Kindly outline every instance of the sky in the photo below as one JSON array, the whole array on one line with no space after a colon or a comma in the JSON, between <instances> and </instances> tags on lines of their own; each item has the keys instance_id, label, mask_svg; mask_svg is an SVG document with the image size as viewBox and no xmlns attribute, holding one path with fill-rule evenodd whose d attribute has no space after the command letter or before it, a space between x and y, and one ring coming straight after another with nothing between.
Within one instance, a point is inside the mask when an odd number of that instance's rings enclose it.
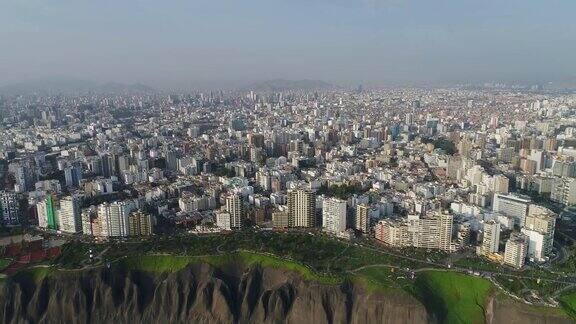
<instances>
[{"instance_id":1,"label":"sky","mask_svg":"<svg viewBox=\"0 0 576 324\"><path fill-rule=\"evenodd\" d=\"M390 85L498 81L541 82L561 80L576 80L576 1L572 0L161 0L0 0L0 85L55 76L63 76L102 82L143 83L160 88L207 86L223 86L270 79L315 79L343 85L365 84Z\"/></svg>"}]
</instances>

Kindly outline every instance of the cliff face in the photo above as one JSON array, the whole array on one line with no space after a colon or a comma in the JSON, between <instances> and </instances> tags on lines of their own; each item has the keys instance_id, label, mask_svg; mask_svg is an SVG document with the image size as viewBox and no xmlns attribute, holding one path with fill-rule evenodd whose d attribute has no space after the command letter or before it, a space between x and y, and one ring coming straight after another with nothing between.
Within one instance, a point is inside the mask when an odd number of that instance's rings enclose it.
<instances>
[{"instance_id":1,"label":"cliff face","mask_svg":"<svg viewBox=\"0 0 576 324\"><path fill-rule=\"evenodd\" d=\"M304 281L294 273L270 268L231 266L226 269L215 269L207 265L194 265L175 273L154 275L144 272L101 269L81 272L57 273L39 281L23 278L15 278L6 282L0 293L0 309L3 323L197 323L404 323L433 323L433 317L429 316L423 305L413 298L401 292L378 294L365 293L351 285L334 286L317 284Z\"/></svg>"}]
</instances>

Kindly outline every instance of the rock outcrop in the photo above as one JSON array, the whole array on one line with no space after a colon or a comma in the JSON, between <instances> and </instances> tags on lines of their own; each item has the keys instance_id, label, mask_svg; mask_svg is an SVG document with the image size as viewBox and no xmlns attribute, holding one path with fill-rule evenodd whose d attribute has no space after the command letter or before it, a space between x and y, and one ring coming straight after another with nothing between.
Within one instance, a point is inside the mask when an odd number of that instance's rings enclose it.
<instances>
[{"instance_id":1,"label":"rock outcrop","mask_svg":"<svg viewBox=\"0 0 576 324\"><path fill-rule=\"evenodd\" d=\"M256 267L245 268L240 265L219 270L205 264L190 266L178 272L166 274L155 274L117 269L101 269L78 272L73 271L59 272L36 282L30 278L16 277L7 281L0 294L2 323L296 323L429 323L433 321L422 304L402 291L377 294L366 293L351 284L335 285L324 285L302 280L296 273L277 269Z\"/></svg>"},{"instance_id":2,"label":"rock outcrop","mask_svg":"<svg viewBox=\"0 0 576 324\"><path fill-rule=\"evenodd\" d=\"M215 268L206 264L196 264L173 273L152 273L115 268L111 269L102 268L83 271L58 271L40 280L35 280L29 276L17 276L7 279L0 289L0 317L2 323L291 323L295 324L312 323L386 323L403 324L436 323L438 317L433 310L427 310L421 302L403 291L393 290L371 293L351 283L332 285L303 280L297 273L286 270L236 264ZM490 324L501 323L573 323L569 319L549 311L545 312L510 300L491 298L486 307L486 322Z\"/></svg>"}]
</instances>

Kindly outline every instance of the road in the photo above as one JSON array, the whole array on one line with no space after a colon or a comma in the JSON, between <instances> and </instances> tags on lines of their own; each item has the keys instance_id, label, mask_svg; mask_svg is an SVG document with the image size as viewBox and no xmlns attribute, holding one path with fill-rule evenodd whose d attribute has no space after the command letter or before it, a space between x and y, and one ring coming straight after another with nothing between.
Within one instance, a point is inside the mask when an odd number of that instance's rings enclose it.
<instances>
[{"instance_id":1,"label":"road","mask_svg":"<svg viewBox=\"0 0 576 324\"><path fill-rule=\"evenodd\" d=\"M413 261L433 266L432 268L421 268L423 269L436 270L455 271L469 274L470 271L477 272L487 277L500 276L521 279L539 280L557 283L572 285L576 284L576 276L569 276L562 280L550 278L521 275L513 274L505 272L466 268L454 266L450 268L443 264L432 262L395 253L381 249L377 249L367 245L361 244L362 247L373 251L389 255L407 260ZM364 268L378 266L400 268L396 266L388 264L375 264L371 265L367 265L350 271L355 272ZM411 270L420 273L419 269Z\"/></svg>"}]
</instances>

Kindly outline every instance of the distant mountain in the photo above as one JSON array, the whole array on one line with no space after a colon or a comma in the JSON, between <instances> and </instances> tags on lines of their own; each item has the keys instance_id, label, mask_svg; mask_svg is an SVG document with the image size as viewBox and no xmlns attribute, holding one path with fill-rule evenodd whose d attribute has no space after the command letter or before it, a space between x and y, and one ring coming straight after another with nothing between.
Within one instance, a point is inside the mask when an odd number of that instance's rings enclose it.
<instances>
[{"instance_id":1,"label":"distant mountain","mask_svg":"<svg viewBox=\"0 0 576 324\"><path fill-rule=\"evenodd\" d=\"M106 83L102 84L87 80L59 77L38 79L7 85L0 87L0 94L13 95L37 93L42 94L73 94L93 92L96 93L147 93L155 92L155 89L139 83L131 85L113 82Z\"/></svg>"},{"instance_id":2,"label":"distant mountain","mask_svg":"<svg viewBox=\"0 0 576 324\"><path fill-rule=\"evenodd\" d=\"M328 83L320 80L296 80L274 79L276 80L271 80L255 83L250 86L244 88L243 90L266 91L270 91L274 92L283 91L306 90L324 90L334 88L334 85Z\"/></svg>"}]
</instances>

